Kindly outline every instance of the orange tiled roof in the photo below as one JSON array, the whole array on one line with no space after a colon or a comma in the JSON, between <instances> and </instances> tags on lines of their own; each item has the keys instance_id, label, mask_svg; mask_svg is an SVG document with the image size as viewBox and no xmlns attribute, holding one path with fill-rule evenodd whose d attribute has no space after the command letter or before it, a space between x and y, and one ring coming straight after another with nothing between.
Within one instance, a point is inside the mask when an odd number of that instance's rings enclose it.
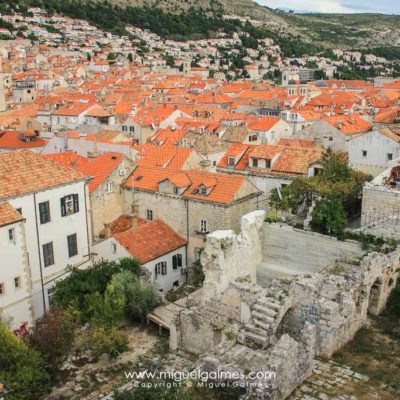
<instances>
[{"instance_id":1,"label":"orange tiled roof","mask_svg":"<svg viewBox=\"0 0 400 400\"><path fill-rule=\"evenodd\" d=\"M155 166L172 169L182 169L189 158L195 151L193 149L174 146L169 146L163 145L161 146L150 143L146 143L142 145L134 146L135 149L139 151L138 156L140 157L137 161L137 165L150 166Z\"/></svg>"},{"instance_id":2,"label":"orange tiled roof","mask_svg":"<svg viewBox=\"0 0 400 400\"><path fill-rule=\"evenodd\" d=\"M260 131L267 131L274 127L277 123L281 121L282 119L278 117L263 117L251 122L247 125L249 130Z\"/></svg>"},{"instance_id":3,"label":"orange tiled roof","mask_svg":"<svg viewBox=\"0 0 400 400\"><path fill-rule=\"evenodd\" d=\"M223 204L232 204L235 200L239 198L239 193L240 189L247 179L241 176L214 173L210 173L194 170L184 171L190 181L190 186L183 192L182 196L188 199L192 199ZM182 171L151 167L138 166L126 182L126 186L134 189L158 192L159 188L159 183L168 179L172 182L176 176L182 177ZM205 196L199 193L199 187L203 185L209 188L211 183L210 179L216 179L213 182L215 185L209 194Z\"/></svg>"},{"instance_id":4,"label":"orange tiled roof","mask_svg":"<svg viewBox=\"0 0 400 400\"><path fill-rule=\"evenodd\" d=\"M133 227L134 226L139 226L149 222L148 221L137 217L133 218L132 216L126 215L121 215L110 224L110 226L111 234L114 235L125 231ZM106 237L106 229L102 229L99 233L99 237L103 238Z\"/></svg>"},{"instance_id":5,"label":"orange tiled roof","mask_svg":"<svg viewBox=\"0 0 400 400\"><path fill-rule=\"evenodd\" d=\"M375 123L387 123L392 124L396 122L400 117L400 107L390 107L392 108L383 109L378 112L375 117L374 120Z\"/></svg>"},{"instance_id":6,"label":"orange tiled roof","mask_svg":"<svg viewBox=\"0 0 400 400\"><path fill-rule=\"evenodd\" d=\"M68 183L77 181L86 180L86 175L51 160L42 157L28 150L10 153L0 154L0 198L7 198L40 191Z\"/></svg>"},{"instance_id":7,"label":"orange tiled roof","mask_svg":"<svg viewBox=\"0 0 400 400\"><path fill-rule=\"evenodd\" d=\"M18 212L8 203L0 203L0 226L3 226L18 222L24 220L23 216Z\"/></svg>"},{"instance_id":8,"label":"orange tiled roof","mask_svg":"<svg viewBox=\"0 0 400 400\"><path fill-rule=\"evenodd\" d=\"M323 150L312 148L306 148L291 146L265 145L255 145L233 144L228 150L218 164L218 168L228 169L228 161L229 157L235 157L240 154L240 158L237 162L233 170L243 171L248 170L256 172L264 172L270 174L274 173L296 175L302 175L308 172L309 165L319 160L323 154ZM258 168L252 168L249 164L249 157L269 159L267 160L271 160L275 159L271 169L261 170Z\"/></svg>"},{"instance_id":9,"label":"orange tiled roof","mask_svg":"<svg viewBox=\"0 0 400 400\"><path fill-rule=\"evenodd\" d=\"M347 135L351 135L366 132L372 130L373 125L364 119L357 115L343 116L335 116L322 118L326 121L342 132Z\"/></svg>"},{"instance_id":10,"label":"orange tiled roof","mask_svg":"<svg viewBox=\"0 0 400 400\"><path fill-rule=\"evenodd\" d=\"M281 138L278 142L277 144L283 146L290 146L308 148L315 148L317 147L316 143L312 140L308 139L297 139L285 138Z\"/></svg>"},{"instance_id":11,"label":"orange tiled roof","mask_svg":"<svg viewBox=\"0 0 400 400\"><path fill-rule=\"evenodd\" d=\"M92 192L96 190L110 175L120 164L125 156L119 153L108 152L93 158L85 158L73 152L65 152L63 153L58 153L43 155L44 158L53 160L77 171L78 171L87 176L93 177L89 184L89 191Z\"/></svg>"},{"instance_id":12,"label":"orange tiled roof","mask_svg":"<svg viewBox=\"0 0 400 400\"><path fill-rule=\"evenodd\" d=\"M31 141L25 141L21 139L21 134L23 135L25 133L18 131L0 131L0 148L7 149L26 149L31 148L42 147L47 144L47 140L39 137L35 137L35 139ZM29 136L28 134L25 135Z\"/></svg>"},{"instance_id":13,"label":"orange tiled roof","mask_svg":"<svg viewBox=\"0 0 400 400\"><path fill-rule=\"evenodd\" d=\"M129 229L121 233L115 234L114 237L133 257L144 263L146 263L170 252L186 245L187 241L177 234L174 230L161 220L155 220Z\"/></svg>"}]
</instances>

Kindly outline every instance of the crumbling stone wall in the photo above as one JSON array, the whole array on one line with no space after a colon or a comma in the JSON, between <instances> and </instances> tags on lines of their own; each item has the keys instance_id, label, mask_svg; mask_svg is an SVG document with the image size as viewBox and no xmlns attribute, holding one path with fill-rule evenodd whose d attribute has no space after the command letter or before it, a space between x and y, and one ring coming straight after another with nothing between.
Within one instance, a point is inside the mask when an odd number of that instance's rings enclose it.
<instances>
[{"instance_id":1,"label":"crumbling stone wall","mask_svg":"<svg viewBox=\"0 0 400 400\"><path fill-rule=\"evenodd\" d=\"M176 314L174 328L174 347L198 355L201 368L210 370L263 371L267 370L276 372L276 379L272 382L260 379L257 386L248 388L249 398L281 400L285 398L305 379L310 375L316 356L330 356L351 339L366 322L368 313L377 314L384 308L388 297L396 284L400 268L400 249L388 254L372 253L361 257L357 250L352 258L339 259L315 273L270 280L262 286L256 282L256 270L263 260L262 230L269 227L264 222L265 212L257 211L242 217L242 233L237 235L232 231L218 231L208 235L205 250L202 256L205 276L204 286L188 298L187 308ZM331 242L335 246L335 241L325 241L325 246ZM296 240L292 231L290 240Z\"/></svg>"}]
</instances>

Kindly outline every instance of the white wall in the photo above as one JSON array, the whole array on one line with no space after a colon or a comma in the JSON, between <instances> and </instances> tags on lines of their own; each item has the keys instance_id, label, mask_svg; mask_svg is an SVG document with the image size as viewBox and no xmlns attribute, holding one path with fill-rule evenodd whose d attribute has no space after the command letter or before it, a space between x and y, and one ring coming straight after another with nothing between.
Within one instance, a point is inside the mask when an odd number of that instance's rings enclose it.
<instances>
[{"instance_id":1,"label":"white wall","mask_svg":"<svg viewBox=\"0 0 400 400\"><path fill-rule=\"evenodd\" d=\"M26 252L24 232L24 222L19 222L0 227L0 256L1 260L0 267L0 283L2 283L4 288L4 294L0 295L0 311L7 317L12 316L12 326L14 329L20 326L23 321L28 321L31 325L33 321L30 300L30 283L28 266ZM9 241L9 230L14 229L15 241ZM20 287L16 288L14 281L16 277L20 277Z\"/></svg>"},{"instance_id":2,"label":"white wall","mask_svg":"<svg viewBox=\"0 0 400 400\"><path fill-rule=\"evenodd\" d=\"M186 282L186 274L181 273L182 268L186 268L186 257L185 246L180 247L180 248L142 265L142 267L147 269L151 275L151 280L159 290L165 293L172 289L174 281L179 281L179 284ZM133 257L124 247L120 245L118 241L111 237L93 245L93 253L95 253L95 260L105 259L108 260L116 260L125 257ZM159 275L155 279L155 266L157 263L162 261L167 262L167 275ZM182 254L182 267L178 267L175 271L173 268L173 264L172 257L177 254ZM112 253L113 244L116 244L116 252Z\"/></svg>"},{"instance_id":3,"label":"white wall","mask_svg":"<svg viewBox=\"0 0 400 400\"><path fill-rule=\"evenodd\" d=\"M16 209L22 208L22 215L26 218L25 229L27 248L31 273L33 304L35 318L39 318L43 313L42 283L41 270L45 291L54 284L54 279L63 274L67 265L79 265L89 260L89 246L88 237L91 237L90 227L87 223L85 209L85 182L81 181L62 186L23 196L9 199L9 203ZM71 194L79 194L79 212L62 218L60 198ZM43 259L43 245L53 241L54 264L44 268ZM40 224L39 203L49 201L51 221L45 224ZM75 233L77 234L78 254L70 259L68 255L67 236ZM86 193L86 204L89 205L88 195ZM47 293L45 293L45 299L48 307ZM35 213L35 200L36 202L36 216Z\"/></svg>"},{"instance_id":4,"label":"white wall","mask_svg":"<svg viewBox=\"0 0 400 400\"><path fill-rule=\"evenodd\" d=\"M382 171L391 163L387 156L388 153L392 154L394 160L400 157L400 144L395 141L376 131L352 138L349 143L349 163L355 168L363 170L369 167L376 167ZM363 156L362 151L364 150L368 151L366 157Z\"/></svg>"}]
</instances>

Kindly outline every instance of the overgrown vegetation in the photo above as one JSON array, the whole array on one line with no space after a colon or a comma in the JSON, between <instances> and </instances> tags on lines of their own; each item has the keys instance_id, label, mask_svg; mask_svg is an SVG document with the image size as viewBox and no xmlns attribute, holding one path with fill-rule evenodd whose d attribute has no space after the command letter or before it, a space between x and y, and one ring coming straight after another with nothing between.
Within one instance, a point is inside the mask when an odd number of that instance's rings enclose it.
<instances>
[{"instance_id":1,"label":"overgrown vegetation","mask_svg":"<svg viewBox=\"0 0 400 400\"><path fill-rule=\"evenodd\" d=\"M348 167L346 156L342 153L336 152L332 150L327 150L321 160L322 171L314 177L301 177L297 178L289 185L285 187L279 192L276 188L271 192L270 201L270 206L276 210L290 212L294 214L298 214L307 210L315 199L316 205L313 211L312 218L313 216L312 225L313 229L319 232L334 235L340 238L344 238L344 232L347 225L347 220L349 216L356 215L360 209L360 202L363 185L370 178L361 172L355 171Z\"/></svg>"},{"instance_id":2,"label":"overgrown vegetation","mask_svg":"<svg viewBox=\"0 0 400 400\"><path fill-rule=\"evenodd\" d=\"M41 354L36 350L31 347L19 337L18 337L0 320L0 382L5 383L12 388L13 393L7 398L11 400L33 400L38 399L47 394L50 389L50 377L46 370L46 364Z\"/></svg>"}]
</instances>

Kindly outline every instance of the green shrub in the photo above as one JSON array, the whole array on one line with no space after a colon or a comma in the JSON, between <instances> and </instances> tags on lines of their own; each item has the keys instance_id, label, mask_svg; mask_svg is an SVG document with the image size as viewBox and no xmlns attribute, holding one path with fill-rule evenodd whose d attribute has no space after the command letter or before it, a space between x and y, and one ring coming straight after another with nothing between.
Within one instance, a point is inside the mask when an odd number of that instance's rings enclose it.
<instances>
[{"instance_id":1,"label":"green shrub","mask_svg":"<svg viewBox=\"0 0 400 400\"><path fill-rule=\"evenodd\" d=\"M56 305L63 309L70 307L79 312L83 322L90 320L92 316L87 309L87 296L97 292L103 296L114 274L126 270L130 271L138 277L140 273L140 265L138 261L128 258L124 258L118 261L108 261L104 260L94 263L93 266L83 270L75 268L70 269L70 275L55 284L54 299Z\"/></svg>"},{"instance_id":2,"label":"green shrub","mask_svg":"<svg viewBox=\"0 0 400 400\"><path fill-rule=\"evenodd\" d=\"M126 308L126 313L128 317L132 320L137 320L141 321L145 319L146 315L159 305L160 301L159 297L153 285L144 282L140 280L136 280L126 285L125 289L125 293L127 301Z\"/></svg>"},{"instance_id":3,"label":"green shrub","mask_svg":"<svg viewBox=\"0 0 400 400\"><path fill-rule=\"evenodd\" d=\"M14 391L6 400L34 400L40 398L50 391L50 378L46 370L46 365L40 354L19 338L0 321L0 382L7 384Z\"/></svg>"},{"instance_id":4,"label":"green shrub","mask_svg":"<svg viewBox=\"0 0 400 400\"><path fill-rule=\"evenodd\" d=\"M111 328L107 329L103 327L95 327L92 331L89 337L88 347L92 352L94 356L98 358L104 353L108 354L110 358L115 358L122 353L128 350L128 341L126 335L115 328Z\"/></svg>"},{"instance_id":5,"label":"green shrub","mask_svg":"<svg viewBox=\"0 0 400 400\"><path fill-rule=\"evenodd\" d=\"M124 292L124 287L116 284L113 278L107 287L103 297L99 292L91 293L86 297L87 313L90 317L90 321L93 325L100 326L104 326L110 328L114 326L117 326L123 322L125 313L126 299Z\"/></svg>"}]
</instances>

